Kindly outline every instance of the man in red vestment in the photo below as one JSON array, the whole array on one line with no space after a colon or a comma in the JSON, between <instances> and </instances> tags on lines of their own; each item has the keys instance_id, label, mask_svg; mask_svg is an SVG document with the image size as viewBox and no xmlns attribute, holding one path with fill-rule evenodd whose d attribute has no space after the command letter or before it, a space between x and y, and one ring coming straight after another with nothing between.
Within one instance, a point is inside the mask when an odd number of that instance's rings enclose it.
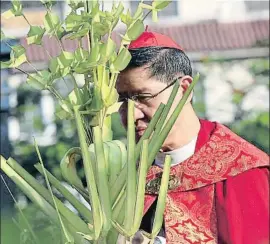
<instances>
[{"instance_id":1,"label":"man in red vestment","mask_svg":"<svg viewBox=\"0 0 270 244\"><path fill-rule=\"evenodd\" d=\"M152 225L159 185L163 164L163 160L167 154L171 155L172 163L163 226L155 242L160 243L178 244L185 243L199 244L203 243L250 244L265 244L269 242L269 156L235 134L223 125L198 118L192 107L192 93L163 145L147 175L144 216L141 227L144 231L151 232ZM129 50L132 58L127 68L120 73L117 83L117 88L122 105L120 111L123 124L126 125L127 115L127 98L135 100L135 123L137 140L141 137L158 107L162 103L166 104L172 90L174 79L180 86L173 108L180 100L192 81L192 70L190 61L180 46L168 37L157 33L145 31L140 37L129 45Z\"/></svg>"}]
</instances>

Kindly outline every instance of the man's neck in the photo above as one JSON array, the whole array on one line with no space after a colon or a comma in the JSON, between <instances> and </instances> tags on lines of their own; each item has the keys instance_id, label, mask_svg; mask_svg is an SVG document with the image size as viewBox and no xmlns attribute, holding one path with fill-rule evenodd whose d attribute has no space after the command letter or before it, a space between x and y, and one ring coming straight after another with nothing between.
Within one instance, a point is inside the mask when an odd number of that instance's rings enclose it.
<instances>
[{"instance_id":1,"label":"man's neck","mask_svg":"<svg viewBox=\"0 0 270 244\"><path fill-rule=\"evenodd\" d=\"M168 136L161 150L162 151L171 151L182 147L189 143L192 139L198 135L200 128L200 122L191 105L186 105L183 109L180 115L171 131Z\"/></svg>"}]
</instances>

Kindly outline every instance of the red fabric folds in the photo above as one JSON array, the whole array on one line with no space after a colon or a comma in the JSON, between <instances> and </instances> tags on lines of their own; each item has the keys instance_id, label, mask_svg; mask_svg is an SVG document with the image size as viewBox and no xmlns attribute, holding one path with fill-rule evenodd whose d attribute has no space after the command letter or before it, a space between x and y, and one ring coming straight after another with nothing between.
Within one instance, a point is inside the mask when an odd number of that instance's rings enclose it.
<instances>
[{"instance_id":1,"label":"red fabric folds","mask_svg":"<svg viewBox=\"0 0 270 244\"><path fill-rule=\"evenodd\" d=\"M201 120L201 128L198 137L195 153L193 156L181 163L171 168L169 188L167 196L167 201L164 216L166 236L166 240L168 244L213 244L217 243L224 244L264 244L269 243L269 156L246 141L235 134L223 125L203 120ZM157 196L159 184L156 184L161 176L162 169L156 166L152 166L149 171L147 177L145 204L144 212L146 212L155 200Z\"/></svg>"},{"instance_id":2,"label":"red fabric folds","mask_svg":"<svg viewBox=\"0 0 270 244\"><path fill-rule=\"evenodd\" d=\"M227 180L216 184L216 203L218 234L219 243L234 244L234 243L241 244L265 244L269 243L269 174L269 170L265 168L257 168L245 172L235 177L228 178Z\"/></svg>"}]
</instances>

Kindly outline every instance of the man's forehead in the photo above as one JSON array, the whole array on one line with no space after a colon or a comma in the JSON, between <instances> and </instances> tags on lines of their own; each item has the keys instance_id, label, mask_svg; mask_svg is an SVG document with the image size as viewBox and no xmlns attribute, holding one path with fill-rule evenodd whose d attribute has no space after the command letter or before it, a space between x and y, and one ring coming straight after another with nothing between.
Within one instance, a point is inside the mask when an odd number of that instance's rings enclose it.
<instances>
[{"instance_id":1,"label":"man's forehead","mask_svg":"<svg viewBox=\"0 0 270 244\"><path fill-rule=\"evenodd\" d=\"M116 87L116 88L118 91L118 93L143 93L148 91L151 90L151 87L148 86L147 83L147 82L145 82L146 84L144 85L143 85L139 82L134 81L130 80L126 81L118 80Z\"/></svg>"},{"instance_id":2,"label":"man's forehead","mask_svg":"<svg viewBox=\"0 0 270 244\"><path fill-rule=\"evenodd\" d=\"M135 69L132 71L126 71L119 74L116 85L118 92L145 92L150 89L151 89L151 81L149 75L137 69L135 71Z\"/></svg>"}]
</instances>

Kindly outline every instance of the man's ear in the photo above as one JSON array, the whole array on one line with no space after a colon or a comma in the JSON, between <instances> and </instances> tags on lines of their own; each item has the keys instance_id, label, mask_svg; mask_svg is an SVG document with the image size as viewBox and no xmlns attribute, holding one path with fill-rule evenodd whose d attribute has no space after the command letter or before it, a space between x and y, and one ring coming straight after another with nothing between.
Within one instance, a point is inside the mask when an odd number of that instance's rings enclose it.
<instances>
[{"instance_id":1,"label":"man's ear","mask_svg":"<svg viewBox=\"0 0 270 244\"><path fill-rule=\"evenodd\" d=\"M193 79L191 76L185 75L187 76L184 76L179 80L180 84L179 84L181 88L182 92L182 95L186 92L191 83L192 83ZM186 102L186 104L190 102L191 102L193 95L193 91L192 91Z\"/></svg>"},{"instance_id":2,"label":"man's ear","mask_svg":"<svg viewBox=\"0 0 270 244\"><path fill-rule=\"evenodd\" d=\"M187 76L183 76L180 80L179 78L179 84L183 91L183 93L186 92L186 91L190 85L192 83L193 79L191 76L185 75Z\"/></svg>"}]
</instances>

